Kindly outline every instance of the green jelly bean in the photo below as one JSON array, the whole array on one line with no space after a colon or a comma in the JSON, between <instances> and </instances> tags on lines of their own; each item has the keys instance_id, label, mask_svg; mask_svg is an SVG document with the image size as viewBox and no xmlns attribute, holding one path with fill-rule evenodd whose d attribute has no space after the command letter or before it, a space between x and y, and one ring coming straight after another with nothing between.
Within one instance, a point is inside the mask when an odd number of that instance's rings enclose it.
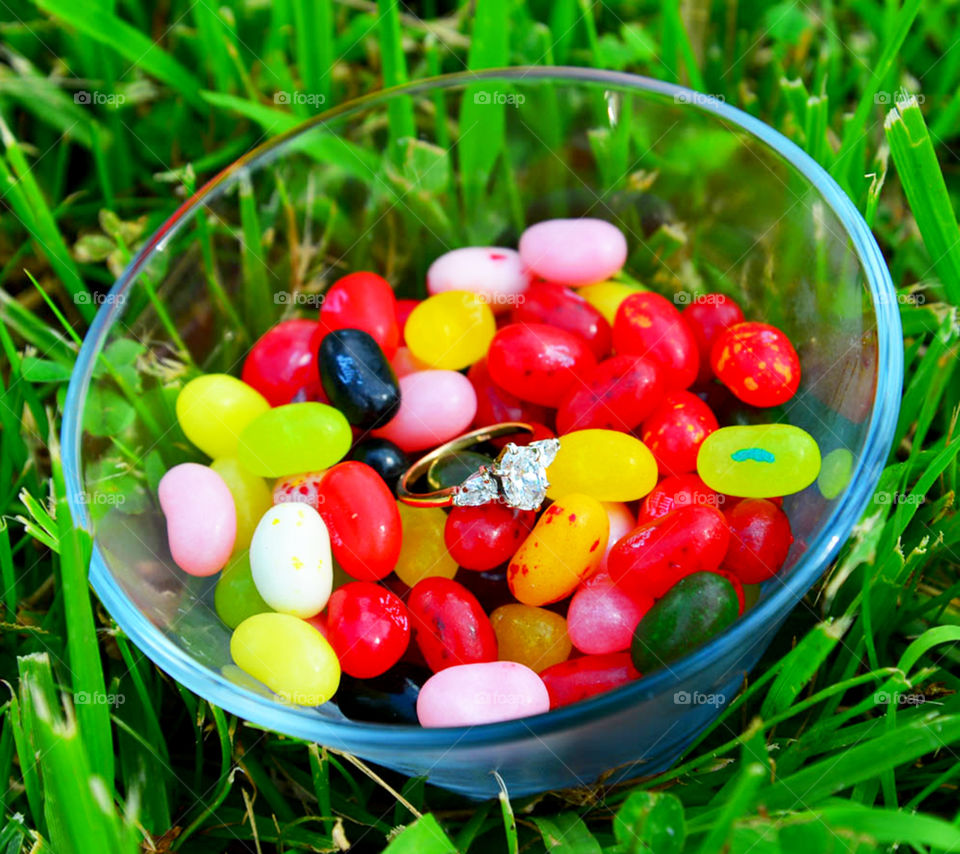
<instances>
[{"instance_id":1,"label":"green jelly bean","mask_svg":"<svg viewBox=\"0 0 960 854\"><path fill-rule=\"evenodd\" d=\"M683 578L650 608L635 628L631 648L631 655L635 668L644 674L658 669L681 657L708 640L734 622L740 609L734 586L726 579L716 573L696 572Z\"/></svg>"},{"instance_id":2,"label":"green jelly bean","mask_svg":"<svg viewBox=\"0 0 960 854\"><path fill-rule=\"evenodd\" d=\"M462 451L453 455L442 457L436 460L431 464L427 473L427 481L432 489L437 490L459 485L482 465L490 466L494 462L491 458L479 453L471 451Z\"/></svg>"},{"instance_id":3,"label":"green jelly bean","mask_svg":"<svg viewBox=\"0 0 960 854\"><path fill-rule=\"evenodd\" d=\"M839 496L847 486L851 478L854 461L853 453L843 447L835 449L824 456L821 471L817 481L818 488L824 498L831 500Z\"/></svg>"},{"instance_id":4,"label":"green jelly bean","mask_svg":"<svg viewBox=\"0 0 960 854\"><path fill-rule=\"evenodd\" d=\"M309 471L317 471L331 467L342 459L350 448L352 437L350 426L343 414L333 407L315 402L301 402L274 407L251 421L241 434L238 447L238 458L248 472L264 477L277 477Z\"/></svg>"},{"instance_id":5,"label":"green jelly bean","mask_svg":"<svg viewBox=\"0 0 960 854\"><path fill-rule=\"evenodd\" d=\"M253 580L248 551L244 550L233 557L223 570L215 588L214 598L215 610L222 621L232 629L239 625L242 621L255 614L267 612L272 610L262 598L257 590Z\"/></svg>"},{"instance_id":6,"label":"green jelly bean","mask_svg":"<svg viewBox=\"0 0 960 854\"><path fill-rule=\"evenodd\" d=\"M804 489L815 481L821 469L820 449L812 436L800 428L785 424L771 423L760 425L725 427L711 433L700 447L697 460L697 472L709 487L723 494L738 497L767 498L792 494Z\"/></svg>"}]
</instances>

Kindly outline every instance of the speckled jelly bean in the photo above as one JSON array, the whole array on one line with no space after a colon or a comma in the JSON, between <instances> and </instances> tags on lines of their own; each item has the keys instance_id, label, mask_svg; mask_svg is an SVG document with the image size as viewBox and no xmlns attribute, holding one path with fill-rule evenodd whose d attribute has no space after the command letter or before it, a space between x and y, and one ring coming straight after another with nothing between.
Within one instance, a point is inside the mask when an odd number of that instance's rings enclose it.
<instances>
[{"instance_id":1,"label":"speckled jelly bean","mask_svg":"<svg viewBox=\"0 0 960 854\"><path fill-rule=\"evenodd\" d=\"M645 292L629 296L619 307L613 328L614 349L620 354L634 354L648 357L663 369L666 386L673 389L681 389L689 387L697 377L699 369L699 355L696 340L690 328L674 305L662 295Z\"/></svg>"},{"instance_id":2,"label":"speckled jelly bean","mask_svg":"<svg viewBox=\"0 0 960 854\"><path fill-rule=\"evenodd\" d=\"M713 637L733 622L738 615L739 605L734 589L728 580L717 574L709 572L699 572L682 578L650 609L637 625L631 646L631 656L634 666L645 674L668 665Z\"/></svg>"},{"instance_id":3,"label":"speckled jelly bean","mask_svg":"<svg viewBox=\"0 0 960 854\"><path fill-rule=\"evenodd\" d=\"M574 594L567 613L567 628L570 639L575 647L585 654L604 654L628 649L637 623L653 604L654 600L649 594L631 591L615 584L608 573L600 572L581 583Z\"/></svg>"},{"instance_id":4,"label":"speckled jelly bean","mask_svg":"<svg viewBox=\"0 0 960 854\"><path fill-rule=\"evenodd\" d=\"M260 681L288 703L305 706L322 705L336 693L341 673L337 657L330 645L318 631L302 619L287 614L263 613L250 617L238 626L231 637L230 650L234 662L244 671Z\"/></svg>"},{"instance_id":5,"label":"speckled jelly bean","mask_svg":"<svg viewBox=\"0 0 960 854\"><path fill-rule=\"evenodd\" d=\"M421 688L417 703L417 711L420 724L425 727L473 726L540 714L550 709L549 696L542 680L532 670L517 662L490 662L449 667L431 677Z\"/></svg>"},{"instance_id":6,"label":"speckled jelly bean","mask_svg":"<svg viewBox=\"0 0 960 854\"><path fill-rule=\"evenodd\" d=\"M684 307L681 314L695 337L700 358L700 364L697 382L701 384L708 383L713 377L710 361L712 347L718 337L728 328L744 320L743 312L734 300L723 294L712 293L698 296Z\"/></svg>"},{"instance_id":7,"label":"speckled jelly bean","mask_svg":"<svg viewBox=\"0 0 960 854\"><path fill-rule=\"evenodd\" d=\"M382 675L373 679L357 679L344 674L335 700L341 712L350 719L375 723L418 724L416 709L417 699L422 686L432 674L428 669L407 663L401 662Z\"/></svg>"},{"instance_id":8,"label":"speckled jelly bean","mask_svg":"<svg viewBox=\"0 0 960 854\"><path fill-rule=\"evenodd\" d=\"M427 270L427 291L433 295L449 291L464 291L479 294L496 313L509 309L517 301L516 297L527 290L529 283L529 274L524 268L518 252L512 249L499 247L462 247L448 252L436 258Z\"/></svg>"},{"instance_id":9,"label":"speckled jelly bean","mask_svg":"<svg viewBox=\"0 0 960 854\"><path fill-rule=\"evenodd\" d=\"M799 357L786 335L778 329L767 324L755 322L744 322L729 327L714 342L710 356L713 373L739 399L752 406L769 407L785 403L793 397L799 387L801 373Z\"/></svg>"},{"instance_id":10,"label":"speckled jelly bean","mask_svg":"<svg viewBox=\"0 0 960 854\"><path fill-rule=\"evenodd\" d=\"M166 519L168 545L174 562L187 573L197 576L209 576L220 570L229 560L235 542L237 521L234 500L223 478L209 467L193 463L183 463L172 468L161 478L158 488L159 503Z\"/></svg>"},{"instance_id":11,"label":"speckled jelly bean","mask_svg":"<svg viewBox=\"0 0 960 854\"><path fill-rule=\"evenodd\" d=\"M302 319L294 319L279 323L270 329L256 342L244 361L242 372L243 381L258 391L273 406L278 406L298 400L319 400L322 396L317 360L317 349L323 332L318 322Z\"/></svg>"},{"instance_id":12,"label":"speckled jelly bean","mask_svg":"<svg viewBox=\"0 0 960 854\"><path fill-rule=\"evenodd\" d=\"M486 358L473 363L467 375L475 390L477 398L477 408L472 426L479 427L508 422L543 423L549 419L549 410L543 406L522 400L494 383L489 373Z\"/></svg>"},{"instance_id":13,"label":"speckled jelly bean","mask_svg":"<svg viewBox=\"0 0 960 854\"><path fill-rule=\"evenodd\" d=\"M234 545L234 553L247 549L259 519L272 503L269 487L264 479L248 472L235 457L222 457L212 461L209 467L222 478L233 497L236 515L236 535Z\"/></svg>"},{"instance_id":14,"label":"speckled jelly bean","mask_svg":"<svg viewBox=\"0 0 960 854\"><path fill-rule=\"evenodd\" d=\"M719 567L726 553L730 538L728 526L722 514L716 508L701 506L685 506L664 516L642 524L615 545L608 558L608 571L615 582L656 598L661 596L682 578L695 572L712 571Z\"/></svg>"},{"instance_id":15,"label":"speckled jelly bean","mask_svg":"<svg viewBox=\"0 0 960 854\"><path fill-rule=\"evenodd\" d=\"M181 389L176 402L176 415L181 428L188 439L210 457L230 456L235 455L240 434L250 421L269 409L269 403L258 391L240 380L226 374L207 374L191 380Z\"/></svg>"},{"instance_id":16,"label":"speckled jelly bean","mask_svg":"<svg viewBox=\"0 0 960 854\"><path fill-rule=\"evenodd\" d=\"M588 218L546 220L530 226L520 236L519 253L525 267L545 280L575 286L586 285L604 281L622 268L627 258L627 243L624 234L614 225L603 220Z\"/></svg>"},{"instance_id":17,"label":"speckled jelly bean","mask_svg":"<svg viewBox=\"0 0 960 854\"><path fill-rule=\"evenodd\" d=\"M745 584L759 584L775 575L785 562L793 538L788 516L773 503L764 499L756 498L742 500L724 514L730 530L730 543L722 566L734 573Z\"/></svg>"},{"instance_id":18,"label":"speckled jelly bean","mask_svg":"<svg viewBox=\"0 0 960 854\"><path fill-rule=\"evenodd\" d=\"M609 534L604 556L601 562L600 571L606 571L607 558L614 545L636 527L637 522L628 505L621 502L601 502L607 515L609 524Z\"/></svg>"},{"instance_id":19,"label":"speckled jelly bean","mask_svg":"<svg viewBox=\"0 0 960 854\"><path fill-rule=\"evenodd\" d=\"M374 431L375 435L393 442L406 452L414 452L441 444L466 431L474 418L477 403L476 394L471 383L463 374L449 370L428 370L409 375L400 379L401 403L398 413L390 422Z\"/></svg>"},{"instance_id":20,"label":"speckled jelly bean","mask_svg":"<svg viewBox=\"0 0 960 854\"><path fill-rule=\"evenodd\" d=\"M514 603L504 605L494 610L489 616L497 639L499 660L504 661L513 661L524 665L538 672L567 659L573 647L567 632L567 621L563 616L543 608Z\"/></svg>"},{"instance_id":21,"label":"speckled jelly bean","mask_svg":"<svg viewBox=\"0 0 960 854\"><path fill-rule=\"evenodd\" d=\"M616 652L600 655L583 655L555 665L539 674L548 691L551 709L576 703L626 684L640 677L640 673L633 667L629 652Z\"/></svg>"},{"instance_id":22,"label":"speckled jelly bean","mask_svg":"<svg viewBox=\"0 0 960 854\"><path fill-rule=\"evenodd\" d=\"M400 403L400 393L397 377L376 341L367 332L357 329L341 329L329 333L322 339L319 349L319 362L323 387L331 404L341 411L350 424L362 428L368 428L384 424L397 413Z\"/></svg>"},{"instance_id":23,"label":"speckled jelly bean","mask_svg":"<svg viewBox=\"0 0 960 854\"><path fill-rule=\"evenodd\" d=\"M324 522L315 509L303 503L284 503L275 505L266 512L255 530L249 551L252 574L258 591L266 603L276 611L304 618L317 614L326 604L331 593L333 576L329 536Z\"/></svg>"},{"instance_id":24,"label":"speckled jelly bean","mask_svg":"<svg viewBox=\"0 0 960 854\"><path fill-rule=\"evenodd\" d=\"M578 293L589 303L596 308L612 327L619 307L625 298L643 290L640 286L621 282L609 281L585 286L578 289Z\"/></svg>"},{"instance_id":25,"label":"speckled jelly bean","mask_svg":"<svg viewBox=\"0 0 960 854\"><path fill-rule=\"evenodd\" d=\"M643 421L641 435L643 442L653 455L662 476L677 475L695 471L697 466L697 454L704 440L719 427L718 421L708 405L695 395L686 391L675 391L668 394L650 415Z\"/></svg>"},{"instance_id":26,"label":"speckled jelly bean","mask_svg":"<svg viewBox=\"0 0 960 854\"><path fill-rule=\"evenodd\" d=\"M315 402L302 402L275 407L249 423L241 435L238 450L238 457L242 465L253 474L274 478L306 471L325 469L342 459L350 448L352 436L348 422L338 410L328 405Z\"/></svg>"},{"instance_id":27,"label":"speckled jelly bean","mask_svg":"<svg viewBox=\"0 0 960 854\"><path fill-rule=\"evenodd\" d=\"M491 503L473 507L454 507L447 516L444 530L445 542L452 558L465 569L480 571L490 570L509 560L529 533L536 521L536 512L519 510L501 504Z\"/></svg>"},{"instance_id":28,"label":"speckled jelly bean","mask_svg":"<svg viewBox=\"0 0 960 854\"><path fill-rule=\"evenodd\" d=\"M400 342L400 327L398 323L396 301L391 287L385 279L373 272L360 271L346 275L335 282L325 294L319 317L322 335L338 329L360 329L370 334L381 348L387 359L392 359Z\"/></svg>"},{"instance_id":29,"label":"speckled jelly bean","mask_svg":"<svg viewBox=\"0 0 960 854\"><path fill-rule=\"evenodd\" d=\"M496 323L491 308L480 295L464 291L447 291L428 298L414 309L407 320L404 330L405 339L412 354L421 361L434 368L457 370L465 368L484 356L496 331Z\"/></svg>"},{"instance_id":30,"label":"speckled jelly bean","mask_svg":"<svg viewBox=\"0 0 960 854\"><path fill-rule=\"evenodd\" d=\"M820 471L821 459L818 445L811 435L794 425L771 424L725 427L714 432L702 443L697 460L697 472L708 486L720 493L733 496L767 498L792 494L801 491L815 481Z\"/></svg>"},{"instance_id":31,"label":"speckled jelly bean","mask_svg":"<svg viewBox=\"0 0 960 854\"><path fill-rule=\"evenodd\" d=\"M596 358L601 359L609 354L612 344L612 332L609 322L581 296L569 288L559 284L546 282L532 284L512 311L510 319L512 323L540 323L566 330L580 337L586 342Z\"/></svg>"},{"instance_id":32,"label":"speckled jelly bean","mask_svg":"<svg viewBox=\"0 0 960 854\"><path fill-rule=\"evenodd\" d=\"M606 512L600 502L588 495L574 493L557 500L545 511L533 529L510 560L507 577L511 591L518 601L528 605L540 606L558 601L570 595L581 581L597 571L604 554L609 533L609 523Z\"/></svg>"},{"instance_id":33,"label":"speckled jelly bean","mask_svg":"<svg viewBox=\"0 0 960 854\"><path fill-rule=\"evenodd\" d=\"M364 463L374 469L395 495L397 482L410 465L409 459L400 448L393 443L385 439L375 438L368 438L356 444L348 455L348 459Z\"/></svg>"},{"instance_id":34,"label":"speckled jelly bean","mask_svg":"<svg viewBox=\"0 0 960 854\"><path fill-rule=\"evenodd\" d=\"M638 513L638 522L642 523L666 515L679 507L697 505L709 506L721 508L725 502L725 497L710 489L697 474L690 473L665 477L644 499Z\"/></svg>"},{"instance_id":35,"label":"speckled jelly bean","mask_svg":"<svg viewBox=\"0 0 960 854\"><path fill-rule=\"evenodd\" d=\"M397 577L409 587L413 587L421 580L432 577L452 579L457 571L458 565L446 548L444 534L447 515L441 508L416 507L401 503L397 503L402 525L401 549L394 568Z\"/></svg>"},{"instance_id":36,"label":"speckled jelly bean","mask_svg":"<svg viewBox=\"0 0 960 854\"><path fill-rule=\"evenodd\" d=\"M328 605L328 639L337 655L343 672L357 678L373 678L384 673L397 663L406 650L410 637L410 624L408 609L396 595L382 586L370 582L358 581L344 585L332 593Z\"/></svg>"},{"instance_id":37,"label":"speckled jelly bean","mask_svg":"<svg viewBox=\"0 0 960 854\"><path fill-rule=\"evenodd\" d=\"M306 472L294 475L290 475L277 479L273 487L272 504L291 503L303 503L308 505L319 512L320 498L320 483L326 470L313 472Z\"/></svg>"},{"instance_id":38,"label":"speckled jelly bean","mask_svg":"<svg viewBox=\"0 0 960 854\"><path fill-rule=\"evenodd\" d=\"M216 584L214 599L215 610L222 621L232 629L251 616L271 610L259 594L254 583L250 566L248 552L244 550L235 555L224 568Z\"/></svg>"},{"instance_id":39,"label":"speckled jelly bean","mask_svg":"<svg viewBox=\"0 0 960 854\"><path fill-rule=\"evenodd\" d=\"M644 497L657 483L657 469L654 457L641 441L627 434L610 430L590 429L568 433L561 438L560 449L547 471L549 486L546 496L554 498L573 492L585 493L600 501L631 501Z\"/></svg>"}]
</instances>

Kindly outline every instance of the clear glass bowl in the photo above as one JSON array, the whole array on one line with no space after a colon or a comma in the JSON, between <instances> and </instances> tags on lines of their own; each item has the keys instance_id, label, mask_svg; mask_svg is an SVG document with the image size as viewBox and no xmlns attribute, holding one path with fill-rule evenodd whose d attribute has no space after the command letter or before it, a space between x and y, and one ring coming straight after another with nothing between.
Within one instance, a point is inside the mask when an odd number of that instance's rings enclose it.
<instances>
[{"instance_id":1,"label":"clear glass bowl","mask_svg":"<svg viewBox=\"0 0 960 854\"><path fill-rule=\"evenodd\" d=\"M522 68L440 78L384 92L329 110L244 156L192 197L148 240L106 298L83 344L66 402L61 444L74 521L95 534L90 583L120 628L164 671L203 698L257 725L330 746L474 797L496 793L495 769L516 795L655 772L669 765L736 693L788 613L821 575L868 502L890 447L902 381L901 325L888 271L864 220L833 180L805 153L766 124L720 101L652 79L585 69ZM804 375L798 396L774 416L808 429L826 453L845 447L853 469L841 494L827 499L815 485L785 501L796 537L785 569L764 586L754 607L723 634L669 667L607 694L539 716L470 728L433 729L351 722L331 703L315 709L286 705L230 665L229 632L213 611L211 579L194 579L174 568L154 490L165 467L200 457L177 428L172 405L190 367L237 373L251 340L283 316L315 313L321 289L346 271L369 268L385 274L403 296L423 295L427 264L446 249L469 244L514 245L524 224L549 217L583 215L607 218L625 229L631 248L627 272L681 304L700 292L722 290L736 295L748 315L783 327L801 352Z\"/></svg>"}]
</instances>

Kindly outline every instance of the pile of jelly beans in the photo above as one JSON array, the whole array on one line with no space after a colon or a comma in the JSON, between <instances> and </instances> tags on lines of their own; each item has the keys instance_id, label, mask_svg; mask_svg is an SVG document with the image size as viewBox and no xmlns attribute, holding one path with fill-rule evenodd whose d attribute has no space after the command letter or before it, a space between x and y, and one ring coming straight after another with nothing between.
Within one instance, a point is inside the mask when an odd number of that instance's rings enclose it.
<instances>
[{"instance_id":1,"label":"pile of jelly beans","mask_svg":"<svg viewBox=\"0 0 960 854\"><path fill-rule=\"evenodd\" d=\"M821 469L819 448L807 432L780 422L721 427L717 414L777 406L793 398L800 381L799 356L782 330L745 317L735 300L720 294L701 295L682 308L620 275L629 247L620 229L599 219L541 221L524 231L517 248L469 247L448 252L430 265L425 300L397 300L389 283L374 272L351 272L329 287L318 318L287 319L267 331L248 352L239 378L220 373L195 376L180 391L175 410L185 437L212 461L177 465L163 476L158 491L173 561L191 576L219 575L213 599L218 616L232 631L230 676L295 704L315 706L334 698L347 719L441 726L480 724L545 712L625 684L672 662L730 625L786 561L793 537L781 497L809 487ZM547 469L547 499L538 510L519 510L502 503L447 508L412 506L396 501L397 478L423 453L474 428L510 421L534 426L517 444L558 435L561 449ZM494 458L507 437L435 461L425 476L424 491L448 488Z\"/></svg>"}]
</instances>

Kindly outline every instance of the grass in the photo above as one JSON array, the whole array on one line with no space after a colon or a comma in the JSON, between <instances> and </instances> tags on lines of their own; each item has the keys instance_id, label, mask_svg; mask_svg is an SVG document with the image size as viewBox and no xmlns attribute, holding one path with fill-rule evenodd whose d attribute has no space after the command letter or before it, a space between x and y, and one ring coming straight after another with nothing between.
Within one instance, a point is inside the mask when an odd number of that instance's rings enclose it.
<instances>
[{"instance_id":1,"label":"grass","mask_svg":"<svg viewBox=\"0 0 960 854\"><path fill-rule=\"evenodd\" d=\"M0 671L9 686L0 706L0 852L304 851L477 852L836 852L960 850L960 698L960 581L957 576L960 521L956 513L960 246L957 230L960 52L955 46L957 2L737 3L560 0L396 3L364 0L138 4L100 0L8 0L0 5L0 551ZM907 374L895 445L878 489L903 501L872 504L824 580L785 624L748 686L673 769L651 780L478 805L320 747L256 730L189 693L152 667L91 597L85 581L90 540L70 527L56 440L66 381L81 337L119 266L190 189L260 141L291 126L316 107L277 99L277 93L310 92L332 105L386 84L469 68L551 62L608 67L691 84L766 120L804 148L836 177L873 226L900 295ZM496 121L488 135L465 152L463 204L469 206L495 156ZM234 309L253 335L266 320L252 308L265 285L262 262L253 249L240 260L252 300ZM411 115L401 102L390 116L389 156L404 164ZM135 353L117 350L106 367L136 402ZM209 241L204 241L203 270L214 298L224 302ZM248 247L258 246L264 227L249 205L241 227ZM925 100L888 103L901 86ZM361 179L370 169L358 153L348 164ZM109 436L124 411L118 408L99 427ZM113 702L78 703L93 695Z\"/></svg>"}]
</instances>

